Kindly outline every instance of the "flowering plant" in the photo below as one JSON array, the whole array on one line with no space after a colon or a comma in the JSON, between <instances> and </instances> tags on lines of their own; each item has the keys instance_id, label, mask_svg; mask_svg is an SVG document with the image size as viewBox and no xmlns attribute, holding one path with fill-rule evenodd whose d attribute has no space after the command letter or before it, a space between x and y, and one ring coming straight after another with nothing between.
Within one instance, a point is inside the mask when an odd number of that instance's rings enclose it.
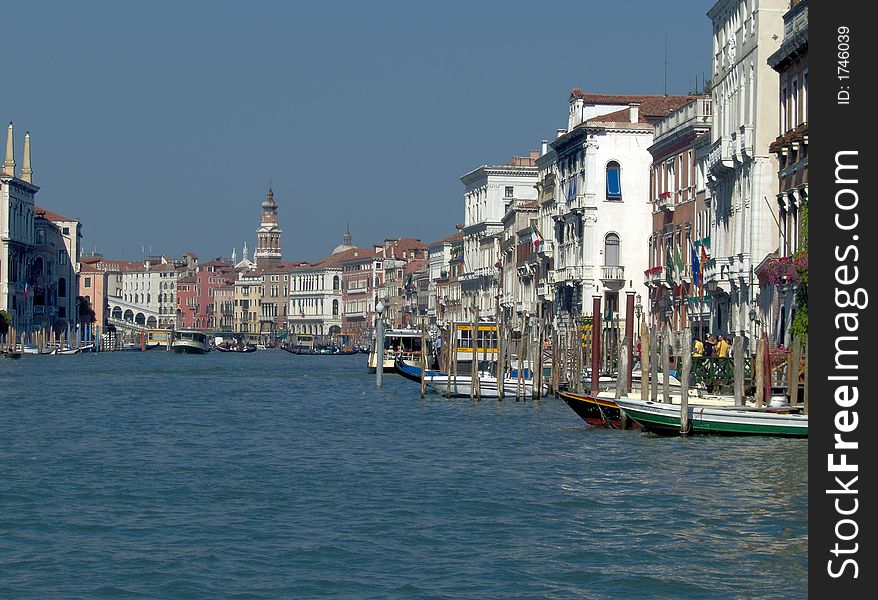
<instances>
[{"instance_id":1,"label":"flowering plant","mask_svg":"<svg viewBox=\"0 0 878 600\"><path fill-rule=\"evenodd\" d=\"M797 284L801 282L807 282L808 264L808 253L803 253L793 257L783 257L775 259L769 262L765 270L768 282L774 285L786 283L793 284Z\"/></svg>"}]
</instances>

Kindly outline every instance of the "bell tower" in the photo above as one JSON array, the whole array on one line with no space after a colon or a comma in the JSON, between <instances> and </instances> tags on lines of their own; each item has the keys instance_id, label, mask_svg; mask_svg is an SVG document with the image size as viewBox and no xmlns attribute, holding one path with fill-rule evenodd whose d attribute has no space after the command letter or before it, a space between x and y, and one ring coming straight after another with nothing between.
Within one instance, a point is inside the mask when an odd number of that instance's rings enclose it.
<instances>
[{"instance_id":1,"label":"bell tower","mask_svg":"<svg viewBox=\"0 0 878 600\"><path fill-rule=\"evenodd\" d=\"M282 255L280 241L282 232L277 223L277 215L278 205L274 199L274 194L270 184L265 201L261 205L262 211L261 222L257 232L257 246L254 256L258 267L269 265L273 262L280 262Z\"/></svg>"}]
</instances>

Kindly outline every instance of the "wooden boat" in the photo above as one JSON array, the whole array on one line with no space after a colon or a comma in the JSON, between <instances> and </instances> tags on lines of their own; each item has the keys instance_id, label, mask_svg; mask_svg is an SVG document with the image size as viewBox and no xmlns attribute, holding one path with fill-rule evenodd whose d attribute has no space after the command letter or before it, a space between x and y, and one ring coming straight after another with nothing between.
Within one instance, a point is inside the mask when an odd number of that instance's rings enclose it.
<instances>
[{"instance_id":1,"label":"wooden boat","mask_svg":"<svg viewBox=\"0 0 878 600\"><path fill-rule=\"evenodd\" d=\"M394 364L394 370L403 377L419 384L421 380L421 368L416 366L411 365L400 360L396 360ZM439 371L431 370L427 370L425 373L425 377L429 378L444 374Z\"/></svg>"},{"instance_id":2,"label":"wooden boat","mask_svg":"<svg viewBox=\"0 0 878 600\"><path fill-rule=\"evenodd\" d=\"M82 352L82 348L56 348L51 351L51 355L71 355L78 354Z\"/></svg>"},{"instance_id":3,"label":"wooden boat","mask_svg":"<svg viewBox=\"0 0 878 600\"><path fill-rule=\"evenodd\" d=\"M291 346L283 346L284 350L290 353L300 355L327 355L331 356L348 355L352 355L358 352L354 349L344 349L336 347L322 347L313 348L296 345Z\"/></svg>"},{"instance_id":4,"label":"wooden boat","mask_svg":"<svg viewBox=\"0 0 878 600\"><path fill-rule=\"evenodd\" d=\"M463 375L449 376L443 372L427 370L424 377L426 385L431 389L443 395L451 397L470 397L472 382L471 376ZM503 383L504 397L514 398L517 394L528 398L533 396L533 379L522 379L520 389L517 377L505 377ZM496 376L488 373L479 374L480 398L499 398L499 390ZM421 368L397 359L394 364L394 369L409 380L420 382Z\"/></svg>"},{"instance_id":5,"label":"wooden boat","mask_svg":"<svg viewBox=\"0 0 878 600\"><path fill-rule=\"evenodd\" d=\"M604 427L618 429L622 428L621 409L614 399L588 394L578 394L567 391L563 391L558 394L575 413L587 423L599 427ZM628 420L627 427L640 427L636 422Z\"/></svg>"},{"instance_id":6,"label":"wooden boat","mask_svg":"<svg viewBox=\"0 0 878 600\"><path fill-rule=\"evenodd\" d=\"M15 359L19 359L22 357L23 353L19 351L15 350L8 350L3 352L3 356L6 358Z\"/></svg>"},{"instance_id":7,"label":"wooden boat","mask_svg":"<svg viewBox=\"0 0 878 600\"><path fill-rule=\"evenodd\" d=\"M210 351L210 347L207 334L201 331L193 330L177 330L173 332L172 345L172 350L176 353L203 354Z\"/></svg>"},{"instance_id":8,"label":"wooden boat","mask_svg":"<svg viewBox=\"0 0 878 600\"><path fill-rule=\"evenodd\" d=\"M257 349L256 346L250 344L241 346L231 345L223 345L222 344L215 346L216 350L221 352L242 353L249 353L256 352Z\"/></svg>"},{"instance_id":9,"label":"wooden boat","mask_svg":"<svg viewBox=\"0 0 878 600\"><path fill-rule=\"evenodd\" d=\"M729 407L690 405L688 409L689 433L697 434L753 435L799 437L808 437L808 415L790 413L789 409L765 408L760 409L748 407L734 406ZM642 429L660 434L680 434L681 404L659 403L634 399L627 397L615 400L619 407L633 420L640 424Z\"/></svg>"}]
</instances>

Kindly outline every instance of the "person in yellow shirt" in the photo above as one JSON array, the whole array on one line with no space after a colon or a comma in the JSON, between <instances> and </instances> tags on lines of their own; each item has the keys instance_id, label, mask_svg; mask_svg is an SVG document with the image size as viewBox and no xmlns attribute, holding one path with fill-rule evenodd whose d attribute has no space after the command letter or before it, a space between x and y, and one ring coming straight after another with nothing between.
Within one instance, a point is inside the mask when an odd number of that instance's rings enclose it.
<instances>
[{"instance_id":1,"label":"person in yellow shirt","mask_svg":"<svg viewBox=\"0 0 878 600\"><path fill-rule=\"evenodd\" d=\"M727 358L729 355L730 345L723 335L719 335L718 341L716 347L716 356L723 358Z\"/></svg>"},{"instance_id":2,"label":"person in yellow shirt","mask_svg":"<svg viewBox=\"0 0 878 600\"><path fill-rule=\"evenodd\" d=\"M704 344L700 339L696 338L694 341L693 357L699 358L704 356Z\"/></svg>"}]
</instances>

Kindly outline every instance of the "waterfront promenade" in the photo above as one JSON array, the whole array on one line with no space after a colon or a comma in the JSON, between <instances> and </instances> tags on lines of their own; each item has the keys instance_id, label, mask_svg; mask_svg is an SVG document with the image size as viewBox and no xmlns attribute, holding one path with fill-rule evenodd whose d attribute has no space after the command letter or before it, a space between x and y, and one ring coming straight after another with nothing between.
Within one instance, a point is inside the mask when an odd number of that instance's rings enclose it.
<instances>
[{"instance_id":1,"label":"waterfront promenade","mask_svg":"<svg viewBox=\"0 0 878 600\"><path fill-rule=\"evenodd\" d=\"M635 432L590 428L556 397L533 402L448 400L434 394L421 401L417 386L389 373L380 392L365 367L366 356L311 357L270 350L249 354L176 355L164 352L122 352L0 361L4 434L0 439L0 597L100 597L421 598L796 598L806 596L807 495L807 440L759 438L660 438Z\"/></svg>"}]
</instances>

